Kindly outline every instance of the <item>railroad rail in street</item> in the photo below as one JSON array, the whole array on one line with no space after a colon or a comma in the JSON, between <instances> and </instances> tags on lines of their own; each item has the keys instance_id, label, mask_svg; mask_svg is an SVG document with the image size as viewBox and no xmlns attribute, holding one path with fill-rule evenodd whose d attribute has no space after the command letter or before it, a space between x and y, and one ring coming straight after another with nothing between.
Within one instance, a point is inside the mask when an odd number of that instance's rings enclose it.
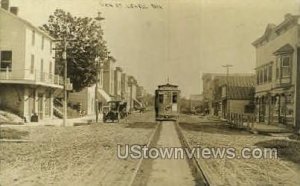
<instances>
[{"instance_id":1,"label":"railroad rail in street","mask_svg":"<svg viewBox=\"0 0 300 186\"><path fill-rule=\"evenodd\" d=\"M160 158L154 159L145 159L142 157L139 161L130 181L128 185L130 186L141 185L210 185L210 180L202 169L195 156L188 158L186 153L184 150L184 159L164 159ZM181 128L176 121L159 121L148 142L147 145L148 148L155 147L179 147L191 150L191 148L184 135Z\"/></svg>"}]
</instances>

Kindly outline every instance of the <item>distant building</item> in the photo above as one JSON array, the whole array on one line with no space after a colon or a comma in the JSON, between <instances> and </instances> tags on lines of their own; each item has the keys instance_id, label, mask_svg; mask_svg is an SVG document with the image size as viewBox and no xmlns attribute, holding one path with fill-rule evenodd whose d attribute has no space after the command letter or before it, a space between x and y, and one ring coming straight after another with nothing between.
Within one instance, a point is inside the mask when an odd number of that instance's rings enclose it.
<instances>
[{"instance_id":1,"label":"distant building","mask_svg":"<svg viewBox=\"0 0 300 186\"><path fill-rule=\"evenodd\" d=\"M129 107L130 111L136 110L137 108L142 106L142 105L137 99L137 85L138 87L137 81L133 76L129 76L128 78L129 94Z\"/></svg>"},{"instance_id":2,"label":"distant building","mask_svg":"<svg viewBox=\"0 0 300 186\"><path fill-rule=\"evenodd\" d=\"M108 60L104 62L103 71L103 88L105 92L109 94L112 98L114 98L115 92L115 72L116 60L113 58L109 58Z\"/></svg>"},{"instance_id":3,"label":"distant building","mask_svg":"<svg viewBox=\"0 0 300 186\"><path fill-rule=\"evenodd\" d=\"M255 95L257 108L257 121L272 124L279 124L277 123L293 126L300 125L300 81L299 77L300 67L300 32L299 15L285 14L284 21L277 25L271 24L267 25L265 32L262 36L252 43L256 49L256 67L257 83Z\"/></svg>"},{"instance_id":4,"label":"distant building","mask_svg":"<svg viewBox=\"0 0 300 186\"><path fill-rule=\"evenodd\" d=\"M96 103L96 101L98 105L97 107L100 113L102 110L102 108L107 102L112 100L112 97L105 92L103 88L104 81L103 68L103 67L99 69L98 76L98 89L96 92L96 86L95 84L89 87L84 88L80 91L76 92L74 91L69 93L68 101L71 105L75 106L80 105L80 111L84 111L86 115L91 115L95 114Z\"/></svg>"},{"instance_id":5,"label":"distant building","mask_svg":"<svg viewBox=\"0 0 300 186\"><path fill-rule=\"evenodd\" d=\"M192 112L196 112L197 108L197 107L201 107L203 104L202 105L203 101L203 95L201 94L198 94L194 95L190 95L190 99L189 97L190 103L190 109Z\"/></svg>"},{"instance_id":6,"label":"distant building","mask_svg":"<svg viewBox=\"0 0 300 186\"><path fill-rule=\"evenodd\" d=\"M37 114L40 120L53 118L53 105L54 93L63 89L63 79L54 73L55 66L53 46L53 38L41 30L22 18L18 17L18 8L14 7L11 7L12 12L9 12L9 1L4 0L1 2L0 15L0 91L0 109L7 109L14 112L29 121L33 114Z\"/></svg>"},{"instance_id":7,"label":"distant building","mask_svg":"<svg viewBox=\"0 0 300 186\"><path fill-rule=\"evenodd\" d=\"M143 86L138 86L137 89L137 99L142 102L142 100L146 95L147 93Z\"/></svg>"},{"instance_id":8,"label":"distant building","mask_svg":"<svg viewBox=\"0 0 300 186\"><path fill-rule=\"evenodd\" d=\"M254 104L255 82L255 74L250 74L246 75L231 75L227 77L222 79L218 79L217 82L218 90L216 94L216 100L220 103L216 105L216 110L218 110L218 115L224 118L227 118L229 113L237 113L241 114L248 113L254 113L255 108Z\"/></svg>"},{"instance_id":9,"label":"distant building","mask_svg":"<svg viewBox=\"0 0 300 186\"><path fill-rule=\"evenodd\" d=\"M222 97L222 85L224 88L224 84L226 84L227 75L222 73L204 73L202 77L203 83L203 101L206 106L207 104L207 112L211 115L217 115L222 116L222 114L225 118L224 114L228 112L224 110L228 106L225 106L226 102L226 97ZM228 75L228 79L232 79L229 81L235 81L231 83L232 85L240 87L240 85L236 85L241 81L243 81L244 78L253 80L253 74L241 73L232 73ZM223 92L227 89L223 88ZM252 85L252 89L253 87L255 85ZM222 105L222 101L223 99L223 103ZM223 106L223 110L222 109Z\"/></svg>"},{"instance_id":10,"label":"distant building","mask_svg":"<svg viewBox=\"0 0 300 186\"><path fill-rule=\"evenodd\" d=\"M88 87L86 87L78 92L70 92L68 98L68 100L69 104L80 109L81 112L87 115L91 115L95 114L95 85L92 86Z\"/></svg>"},{"instance_id":11,"label":"distant building","mask_svg":"<svg viewBox=\"0 0 300 186\"><path fill-rule=\"evenodd\" d=\"M114 96L116 100L121 100L121 95L122 97L121 93L122 89L121 88L121 83L122 73L123 71L121 67L116 67L116 68L114 72Z\"/></svg>"},{"instance_id":12,"label":"distant building","mask_svg":"<svg viewBox=\"0 0 300 186\"><path fill-rule=\"evenodd\" d=\"M121 95L122 101L123 99L126 103L127 101L127 112L129 112L130 106L130 89L128 83L129 80L127 75L126 73L122 73L121 80Z\"/></svg>"}]
</instances>

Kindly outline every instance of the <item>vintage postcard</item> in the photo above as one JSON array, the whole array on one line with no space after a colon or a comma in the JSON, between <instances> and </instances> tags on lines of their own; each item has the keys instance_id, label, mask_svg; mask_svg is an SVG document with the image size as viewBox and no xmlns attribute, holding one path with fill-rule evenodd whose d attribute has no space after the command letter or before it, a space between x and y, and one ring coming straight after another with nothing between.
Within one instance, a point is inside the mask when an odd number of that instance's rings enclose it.
<instances>
[{"instance_id":1,"label":"vintage postcard","mask_svg":"<svg viewBox=\"0 0 300 186\"><path fill-rule=\"evenodd\" d=\"M121 186L160 185L178 186L199 185L275 185L300 186L300 0L15 0L0 0L0 186L23 185Z\"/></svg>"}]
</instances>

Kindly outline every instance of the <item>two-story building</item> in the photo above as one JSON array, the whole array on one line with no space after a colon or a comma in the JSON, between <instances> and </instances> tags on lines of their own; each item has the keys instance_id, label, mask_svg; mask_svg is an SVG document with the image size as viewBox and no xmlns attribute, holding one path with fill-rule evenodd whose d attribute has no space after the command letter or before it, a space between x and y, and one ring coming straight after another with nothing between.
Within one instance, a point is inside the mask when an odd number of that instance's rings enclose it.
<instances>
[{"instance_id":1,"label":"two-story building","mask_svg":"<svg viewBox=\"0 0 300 186\"><path fill-rule=\"evenodd\" d=\"M115 90L115 76L116 60L113 58L111 57L104 62L103 71L103 88L106 93L111 96L112 100L114 98Z\"/></svg>"},{"instance_id":2,"label":"two-story building","mask_svg":"<svg viewBox=\"0 0 300 186\"><path fill-rule=\"evenodd\" d=\"M285 14L284 21L277 25L271 24L267 25L264 34L252 43L256 50L256 82L257 82L255 95L257 107L257 122L264 122L270 124L283 124L291 126L296 126L296 122L300 123L299 118L300 112L299 107L300 103L299 94L300 55L299 51L300 41L300 34L299 15Z\"/></svg>"},{"instance_id":3,"label":"two-story building","mask_svg":"<svg viewBox=\"0 0 300 186\"><path fill-rule=\"evenodd\" d=\"M121 67L116 67L115 71L114 72L114 96L116 100L121 100L121 95L122 97L121 93L122 89L121 90L121 85L122 73L123 71Z\"/></svg>"},{"instance_id":4,"label":"two-story building","mask_svg":"<svg viewBox=\"0 0 300 186\"><path fill-rule=\"evenodd\" d=\"M224 79L226 78L226 74L218 73L205 73L202 75L203 87L203 101L207 108L205 108L205 113L207 114L214 115L218 115L219 110L220 110L219 106L219 102L216 98L218 92L217 87L218 87L217 82L220 79Z\"/></svg>"},{"instance_id":5,"label":"two-story building","mask_svg":"<svg viewBox=\"0 0 300 186\"><path fill-rule=\"evenodd\" d=\"M130 108L130 88L128 84L129 82L129 76L125 73L123 71L121 78L121 95L122 101L123 99L126 103L127 101L127 112L129 112Z\"/></svg>"},{"instance_id":6,"label":"two-story building","mask_svg":"<svg viewBox=\"0 0 300 186\"><path fill-rule=\"evenodd\" d=\"M137 89L138 85L137 81L133 76L129 76L128 79L129 95L129 110L131 111L135 110L140 107L142 107L142 105L137 99Z\"/></svg>"},{"instance_id":7,"label":"two-story building","mask_svg":"<svg viewBox=\"0 0 300 186\"><path fill-rule=\"evenodd\" d=\"M29 121L33 114L37 114L40 119L52 118L53 114L53 102L54 92L63 88L63 79L54 73L55 66L53 46L53 38L38 28L34 26L29 22L21 18L17 15L18 11L18 7L10 7L6 3L0 10L0 93L0 108L2 109L11 111L15 113Z\"/></svg>"}]
</instances>

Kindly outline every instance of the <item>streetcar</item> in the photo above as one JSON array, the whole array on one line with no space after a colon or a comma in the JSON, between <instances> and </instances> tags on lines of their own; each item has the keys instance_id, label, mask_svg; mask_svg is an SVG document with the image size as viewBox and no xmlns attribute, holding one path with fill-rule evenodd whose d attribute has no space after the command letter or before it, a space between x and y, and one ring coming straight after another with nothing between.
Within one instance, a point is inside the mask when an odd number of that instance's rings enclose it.
<instances>
[{"instance_id":1,"label":"streetcar","mask_svg":"<svg viewBox=\"0 0 300 186\"><path fill-rule=\"evenodd\" d=\"M180 94L180 90L179 90L177 85L173 85L168 83L166 84L157 86L159 87L155 91L155 113L156 121L166 121L170 120L177 121L178 117L179 117L180 107L180 98L179 100Z\"/></svg>"}]
</instances>

